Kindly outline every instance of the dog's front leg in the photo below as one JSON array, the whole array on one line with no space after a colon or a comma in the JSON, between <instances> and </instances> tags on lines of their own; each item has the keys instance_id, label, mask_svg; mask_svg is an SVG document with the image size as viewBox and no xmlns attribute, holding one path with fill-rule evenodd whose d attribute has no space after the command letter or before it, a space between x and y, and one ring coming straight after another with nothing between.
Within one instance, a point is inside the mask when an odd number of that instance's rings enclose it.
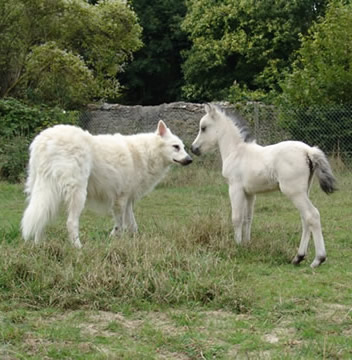
<instances>
[{"instance_id":1,"label":"dog's front leg","mask_svg":"<svg viewBox=\"0 0 352 360\"><path fill-rule=\"evenodd\" d=\"M125 216L126 222L126 228L133 233L139 232L138 231L138 226L136 222L133 210L133 202L131 201L129 201L126 208L126 212Z\"/></svg>"},{"instance_id":2,"label":"dog's front leg","mask_svg":"<svg viewBox=\"0 0 352 360\"><path fill-rule=\"evenodd\" d=\"M120 202L118 201L116 201L116 202L114 205L112 210L113 216L115 223L113 228L110 234L110 236L116 236L123 231L123 213L124 209L122 207Z\"/></svg>"}]
</instances>

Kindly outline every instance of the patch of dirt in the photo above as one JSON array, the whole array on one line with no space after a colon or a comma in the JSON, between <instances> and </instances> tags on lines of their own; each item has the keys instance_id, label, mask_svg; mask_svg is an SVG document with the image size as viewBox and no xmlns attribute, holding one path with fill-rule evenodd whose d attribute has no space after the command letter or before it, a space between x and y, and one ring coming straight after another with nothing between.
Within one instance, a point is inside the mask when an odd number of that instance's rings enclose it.
<instances>
[{"instance_id":1,"label":"patch of dirt","mask_svg":"<svg viewBox=\"0 0 352 360\"><path fill-rule=\"evenodd\" d=\"M27 333L25 337L24 342L26 346L27 354L29 355L33 355L37 354L40 349L44 347L47 347L53 344L53 343L45 339L39 338L35 336L31 333Z\"/></svg>"},{"instance_id":2,"label":"patch of dirt","mask_svg":"<svg viewBox=\"0 0 352 360\"><path fill-rule=\"evenodd\" d=\"M92 336L98 334L101 336L111 337L117 334L106 329L110 323L115 322L121 325L128 330L134 330L138 328L143 322L142 320L129 320L121 314L117 313L110 312L104 311L98 311L100 312L88 315L89 322L83 322L79 324L79 327L82 331L87 333Z\"/></svg>"},{"instance_id":3,"label":"patch of dirt","mask_svg":"<svg viewBox=\"0 0 352 360\"><path fill-rule=\"evenodd\" d=\"M149 313L145 314L145 317L146 321L151 323L160 330L167 335L175 336L176 335L180 335L184 333L184 332L188 330L188 326L175 326L170 318L167 314L163 313L153 312L155 313Z\"/></svg>"},{"instance_id":4,"label":"patch of dirt","mask_svg":"<svg viewBox=\"0 0 352 360\"><path fill-rule=\"evenodd\" d=\"M184 354L172 352L165 351L161 351L157 356L157 359L162 360L189 360L192 359Z\"/></svg>"},{"instance_id":5,"label":"patch of dirt","mask_svg":"<svg viewBox=\"0 0 352 360\"><path fill-rule=\"evenodd\" d=\"M294 328L290 327L290 325L285 323L281 323L279 327L274 328L270 333L266 334L262 337L263 341L267 342L271 344L275 344L280 342L292 343L290 342L295 341L294 338L296 334L296 330Z\"/></svg>"},{"instance_id":6,"label":"patch of dirt","mask_svg":"<svg viewBox=\"0 0 352 360\"><path fill-rule=\"evenodd\" d=\"M41 353L41 349L45 349L53 345L57 345L61 347L65 347L65 346L69 347L73 344L68 341L55 342L45 339L36 337L33 333L27 333L25 337L24 341L26 348L26 355L36 355ZM94 347L93 345L87 342L82 342L77 345L79 349L82 354L90 352ZM43 357L43 360L50 358L48 357ZM3 357L0 358L3 359Z\"/></svg>"},{"instance_id":7,"label":"patch of dirt","mask_svg":"<svg viewBox=\"0 0 352 360\"><path fill-rule=\"evenodd\" d=\"M351 319L352 315L352 307L347 305L339 304L334 303L336 304L323 304L322 303L321 308L317 309L317 315L319 319L326 321L331 321L337 324L340 324L344 322L348 319Z\"/></svg>"}]
</instances>

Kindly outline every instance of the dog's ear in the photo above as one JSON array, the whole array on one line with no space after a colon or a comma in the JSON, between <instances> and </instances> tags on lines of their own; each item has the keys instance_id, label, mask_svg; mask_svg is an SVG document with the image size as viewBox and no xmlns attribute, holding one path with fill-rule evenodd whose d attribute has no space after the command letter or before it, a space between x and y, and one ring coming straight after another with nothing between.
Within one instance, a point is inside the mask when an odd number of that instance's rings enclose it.
<instances>
[{"instance_id":1,"label":"dog's ear","mask_svg":"<svg viewBox=\"0 0 352 360\"><path fill-rule=\"evenodd\" d=\"M168 129L165 123L161 120L160 120L158 124L157 130L156 134L162 137L166 135L164 134L167 134L169 130Z\"/></svg>"}]
</instances>

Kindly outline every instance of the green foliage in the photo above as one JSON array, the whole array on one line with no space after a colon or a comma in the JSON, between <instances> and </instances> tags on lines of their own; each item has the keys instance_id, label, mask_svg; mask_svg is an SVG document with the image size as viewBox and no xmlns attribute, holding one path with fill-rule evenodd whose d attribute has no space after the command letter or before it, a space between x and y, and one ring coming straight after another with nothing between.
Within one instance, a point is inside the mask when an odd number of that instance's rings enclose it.
<instances>
[{"instance_id":1,"label":"green foliage","mask_svg":"<svg viewBox=\"0 0 352 360\"><path fill-rule=\"evenodd\" d=\"M64 0L16 0L10 1L0 0L0 45L2 50L0 56L0 96L15 96L61 106L65 105L71 110L87 103L88 99L117 96L120 90L116 77L122 70L123 65L131 58L132 53L141 46L140 38L141 30L134 13L122 0L113 0L101 1L92 6L83 0L76 0L68 2Z\"/></svg>"},{"instance_id":2,"label":"green foliage","mask_svg":"<svg viewBox=\"0 0 352 360\"><path fill-rule=\"evenodd\" d=\"M8 182L15 183L24 180L24 171L26 167L28 160L28 147L29 145L28 138L23 136L18 136L11 138L11 140L5 137L0 137L0 179L10 181Z\"/></svg>"},{"instance_id":3,"label":"green foliage","mask_svg":"<svg viewBox=\"0 0 352 360\"><path fill-rule=\"evenodd\" d=\"M142 43L140 39L142 28L138 25L136 13L122 0L107 0L105 1L99 1L96 5L84 6L81 2L75 2L72 9L66 12L65 19L66 30L63 36L65 46L80 54L89 67L92 69L97 80L98 88L95 97L108 99L114 101L120 94L120 85L117 79L123 70L128 60L132 59L132 54L141 47Z\"/></svg>"},{"instance_id":4,"label":"green foliage","mask_svg":"<svg viewBox=\"0 0 352 360\"><path fill-rule=\"evenodd\" d=\"M35 103L45 103L53 106L57 105L61 107L70 109L79 107L83 104L86 104L94 93L95 83L92 72L87 67L83 60L79 57L70 52L59 49L53 41L33 48L31 53L28 58L24 75L25 79L29 79L25 87L29 98Z\"/></svg>"},{"instance_id":5,"label":"green foliage","mask_svg":"<svg viewBox=\"0 0 352 360\"><path fill-rule=\"evenodd\" d=\"M283 106L283 112L289 115L284 124L291 134L308 143L318 145L323 149L343 157L352 153L352 120L351 116L352 70L352 3L348 3L338 0L333 0L328 7L326 16L319 19L310 30L308 35L301 38L301 47L298 51L297 60L293 63L292 70L281 83L282 91L279 101Z\"/></svg>"},{"instance_id":6,"label":"green foliage","mask_svg":"<svg viewBox=\"0 0 352 360\"><path fill-rule=\"evenodd\" d=\"M189 47L189 43L184 32L181 29L181 22L185 15L186 11L184 0L179 1L161 0L130 0L131 5L136 12L143 30L143 34L142 38L144 45L134 56L133 62L127 65L125 71L121 78L121 83L125 88L121 101L125 103L148 105L174 101L181 99L181 87L183 83L181 68L182 59L180 52Z\"/></svg>"},{"instance_id":7,"label":"green foliage","mask_svg":"<svg viewBox=\"0 0 352 360\"><path fill-rule=\"evenodd\" d=\"M299 46L298 33L306 33L313 20L324 11L326 1L302 0L291 2L284 0L245 1L241 0L229 0L218 2L211 0L188 0L187 4L188 12L183 23L184 30L188 33L192 43L192 48L184 53L185 61L183 68L185 79L184 94L188 99L201 101L208 100L222 100L226 97L235 80L241 87L245 85L249 90L261 89L266 91L277 88L277 84L281 71L290 65L292 54Z\"/></svg>"},{"instance_id":8,"label":"green foliage","mask_svg":"<svg viewBox=\"0 0 352 360\"><path fill-rule=\"evenodd\" d=\"M30 26L28 23L28 18L22 15L25 13L25 3L15 0L10 2L5 0L0 0L0 47L2 51L0 53L0 97L4 96L15 87L20 77L27 52L30 45L28 42L26 35L29 34Z\"/></svg>"},{"instance_id":9,"label":"green foliage","mask_svg":"<svg viewBox=\"0 0 352 360\"><path fill-rule=\"evenodd\" d=\"M47 106L30 106L18 100L10 98L0 99L0 137L5 137L10 139L17 136L25 136L31 139L40 131L56 124L76 124L79 112L75 111L69 111L67 112L59 108L51 108Z\"/></svg>"},{"instance_id":10,"label":"green foliage","mask_svg":"<svg viewBox=\"0 0 352 360\"><path fill-rule=\"evenodd\" d=\"M269 101L270 97L266 91L260 89L254 90L249 90L247 86L245 85L239 85L236 81L228 90L226 97L229 102L234 104L240 102L244 103L248 101L260 102L264 102Z\"/></svg>"},{"instance_id":11,"label":"green foliage","mask_svg":"<svg viewBox=\"0 0 352 360\"><path fill-rule=\"evenodd\" d=\"M46 106L29 106L15 99L0 99L0 178L8 180L12 182L20 181L23 177L23 175L28 158L28 146L34 136L43 129L60 123L73 124L77 124L78 114L76 111L66 112L58 108L50 108Z\"/></svg>"},{"instance_id":12,"label":"green foliage","mask_svg":"<svg viewBox=\"0 0 352 360\"><path fill-rule=\"evenodd\" d=\"M301 38L301 47L298 51L298 57L293 66L292 72L288 74L285 79L281 84L283 91L281 99L284 103L293 104L302 106L334 104L351 104L352 82L352 3L348 3L338 0L330 3L325 17L320 19L310 30L308 35Z\"/></svg>"}]
</instances>

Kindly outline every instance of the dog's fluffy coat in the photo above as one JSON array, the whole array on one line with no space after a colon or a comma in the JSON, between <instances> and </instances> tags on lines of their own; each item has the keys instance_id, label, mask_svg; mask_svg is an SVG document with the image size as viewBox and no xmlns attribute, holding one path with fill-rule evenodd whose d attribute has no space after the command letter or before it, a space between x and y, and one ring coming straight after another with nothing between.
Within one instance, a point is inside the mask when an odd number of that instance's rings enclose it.
<instances>
[{"instance_id":1,"label":"dog's fluffy coat","mask_svg":"<svg viewBox=\"0 0 352 360\"><path fill-rule=\"evenodd\" d=\"M67 228L71 242L77 247L81 247L79 236L79 217L85 205L101 211L112 211L115 221L115 225L112 234L125 230L136 231L137 227L133 212L133 203L151 190L162 178L171 163L175 162L186 166L192 161L189 155L185 152L183 143L177 136L173 135L163 122L159 121L156 132L126 136L120 134L108 135L93 135L77 127L68 125L58 125L43 131L35 138L30 147L30 156L26 189L29 202L22 219L22 230L23 238L27 240L33 237L37 244L42 238L45 228L49 221L54 219L61 204L65 205L67 212Z\"/></svg>"}]
</instances>

